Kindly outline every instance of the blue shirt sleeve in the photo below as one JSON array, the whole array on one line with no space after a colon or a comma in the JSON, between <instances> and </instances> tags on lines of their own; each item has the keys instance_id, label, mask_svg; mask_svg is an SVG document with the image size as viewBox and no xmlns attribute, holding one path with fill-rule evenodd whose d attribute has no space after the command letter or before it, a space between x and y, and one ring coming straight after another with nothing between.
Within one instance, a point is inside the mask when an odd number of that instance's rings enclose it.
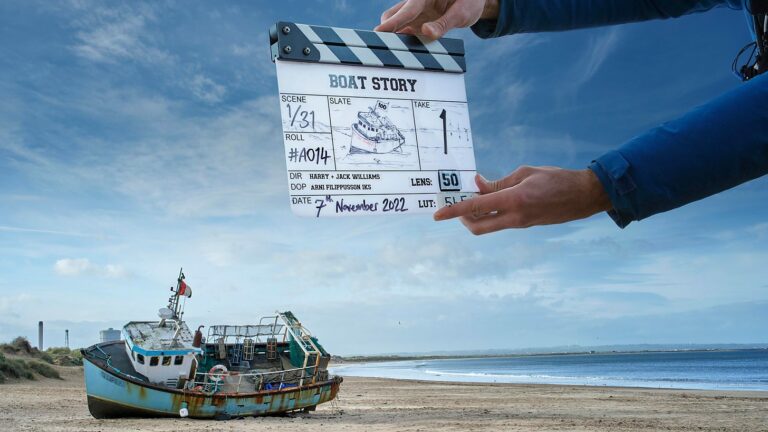
<instances>
[{"instance_id":1,"label":"blue shirt sleeve","mask_svg":"<svg viewBox=\"0 0 768 432\"><path fill-rule=\"evenodd\" d=\"M768 173L768 72L743 84L731 91L675 120L663 124L631 140L618 149L607 153L593 161L589 168L597 175L609 196L613 207L609 214L622 229L633 221L675 208L725 190Z\"/></svg>"},{"instance_id":2,"label":"blue shirt sleeve","mask_svg":"<svg viewBox=\"0 0 768 432\"><path fill-rule=\"evenodd\" d=\"M724 6L741 9L743 0L499 0L499 16L497 20L482 20L471 27L474 33L483 38L496 37L518 33L556 31L603 26L656 19L673 18L687 14L709 10L715 7Z\"/></svg>"},{"instance_id":3,"label":"blue shirt sleeve","mask_svg":"<svg viewBox=\"0 0 768 432\"><path fill-rule=\"evenodd\" d=\"M768 72L675 120L670 121L631 140L618 149L607 153L593 161L590 166L609 195L613 209L608 213L622 229L633 221L675 208L725 190L768 173ZM484 38L527 32L557 31L677 17L722 6L741 9L748 0L500 0L498 20L482 20L471 28L477 35Z\"/></svg>"}]
</instances>

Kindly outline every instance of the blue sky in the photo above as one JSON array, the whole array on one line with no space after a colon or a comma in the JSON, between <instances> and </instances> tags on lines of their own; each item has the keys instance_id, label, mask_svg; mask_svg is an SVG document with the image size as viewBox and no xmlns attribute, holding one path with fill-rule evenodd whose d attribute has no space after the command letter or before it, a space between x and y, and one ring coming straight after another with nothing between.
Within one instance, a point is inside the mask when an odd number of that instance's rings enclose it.
<instances>
[{"instance_id":1,"label":"blue sky","mask_svg":"<svg viewBox=\"0 0 768 432\"><path fill-rule=\"evenodd\" d=\"M244 323L279 309L292 309L335 354L535 347L577 344L767 342L764 329L768 327L768 180L759 179L712 198L618 229L605 214L567 224L474 237L457 222L434 223L429 216L374 217L321 220L295 218L289 210L274 68L268 56L268 27L277 20L370 29L390 2L90 2L17 2L0 2L0 341L24 334L35 340L37 320L47 321L46 344L61 345L66 327L76 347L96 342L99 329L154 317L182 265L194 292L185 316L191 324ZM561 33L522 35L483 41L465 30L451 33L466 42L468 71L466 77L478 170L489 178L503 175L521 164L583 168L596 157L648 129L740 84L730 73L730 60L750 38L742 12L721 9L680 19Z\"/></svg>"}]
</instances>

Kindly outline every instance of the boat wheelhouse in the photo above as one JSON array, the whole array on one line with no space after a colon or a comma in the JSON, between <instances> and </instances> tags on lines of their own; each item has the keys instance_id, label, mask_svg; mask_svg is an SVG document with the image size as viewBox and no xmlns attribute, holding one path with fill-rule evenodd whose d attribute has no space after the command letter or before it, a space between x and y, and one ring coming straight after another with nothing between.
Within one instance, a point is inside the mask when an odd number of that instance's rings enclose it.
<instances>
[{"instance_id":1,"label":"boat wheelhouse","mask_svg":"<svg viewBox=\"0 0 768 432\"><path fill-rule=\"evenodd\" d=\"M185 322L171 320L162 320L158 322L148 322L142 321L130 322L124 326L122 333L125 344L126 353L130 358L134 370L145 377L152 383L175 388L180 377L187 377L198 355L202 353L202 348L192 346L193 338Z\"/></svg>"},{"instance_id":2,"label":"boat wheelhouse","mask_svg":"<svg viewBox=\"0 0 768 432\"><path fill-rule=\"evenodd\" d=\"M397 150L404 144L405 140L404 136L389 118L385 115L389 105L377 100L375 107L370 107L368 111L359 111L357 117L357 121L352 124L352 135L350 147L350 153L377 153L375 154L388 153Z\"/></svg>"}]
</instances>

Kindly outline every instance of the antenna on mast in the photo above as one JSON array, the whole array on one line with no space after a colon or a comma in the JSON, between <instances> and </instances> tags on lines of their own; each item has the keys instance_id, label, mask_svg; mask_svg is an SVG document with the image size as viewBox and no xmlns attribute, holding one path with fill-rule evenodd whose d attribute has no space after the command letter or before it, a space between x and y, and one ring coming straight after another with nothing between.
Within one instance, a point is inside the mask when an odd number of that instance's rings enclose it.
<instances>
[{"instance_id":1,"label":"antenna on mast","mask_svg":"<svg viewBox=\"0 0 768 432\"><path fill-rule=\"evenodd\" d=\"M180 297L185 297L183 298L191 297L191 289L185 282L185 276L183 272L183 268L180 268L179 277L178 275L176 287L171 287L170 290L172 293L169 299L168 307L160 309L159 313L161 320L160 324L162 327L167 319L180 320L183 315L183 306L185 302L180 302Z\"/></svg>"}]
</instances>

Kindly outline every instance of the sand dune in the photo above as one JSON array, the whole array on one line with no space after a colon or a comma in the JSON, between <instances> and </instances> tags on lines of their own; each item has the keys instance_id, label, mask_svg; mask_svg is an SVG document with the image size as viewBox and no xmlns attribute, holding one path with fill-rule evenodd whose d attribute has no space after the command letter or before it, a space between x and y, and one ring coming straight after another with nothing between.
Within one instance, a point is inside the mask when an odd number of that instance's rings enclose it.
<instances>
[{"instance_id":1,"label":"sand dune","mask_svg":"<svg viewBox=\"0 0 768 432\"><path fill-rule=\"evenodd\" d=\"M0 431L228 431L273 430L286 425L292 432L325 430L334 431L520 431L543 430L578 431L694 430L699 431L768 431L768 392L735 392L693 391L529 385L510 385L416 382L362 378L345 379L338 403L321 406L314 414L224 421L140 419L96 420L90 416L87 409L81 370L77 368L60 368L65 379L15 383L0 385Z\"/></svg>"}]
</instances>

